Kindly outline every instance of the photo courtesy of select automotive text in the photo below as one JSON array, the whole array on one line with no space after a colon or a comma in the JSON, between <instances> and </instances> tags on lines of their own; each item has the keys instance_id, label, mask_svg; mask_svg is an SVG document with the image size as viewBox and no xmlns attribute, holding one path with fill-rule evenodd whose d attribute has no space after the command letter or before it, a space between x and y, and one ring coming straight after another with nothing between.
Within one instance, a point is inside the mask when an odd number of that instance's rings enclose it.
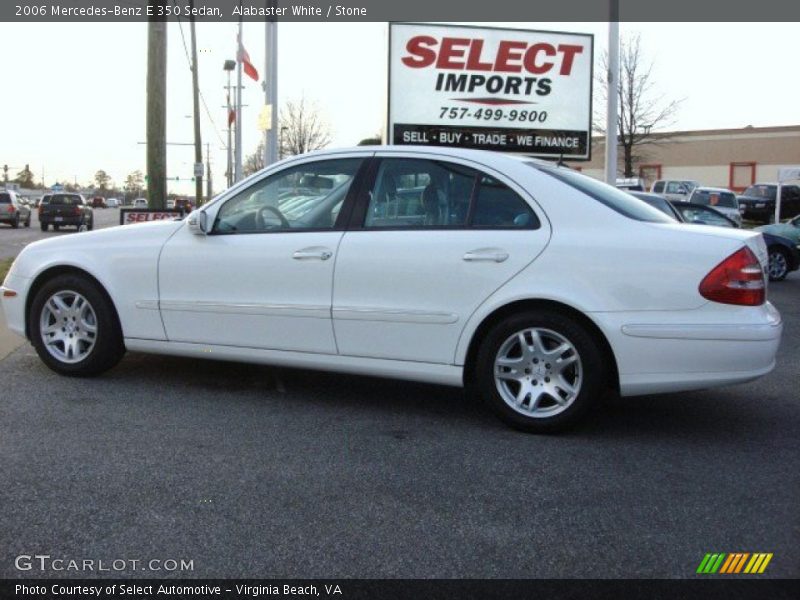
<instances>
[{"instance_id":1,"label":"photo courtesy of select automotive text","mask_svg":"<svg viewBox=\"0 0 800 600\"><path fill-rule=\"evenodd\" d=\"M800 79L791 67L800 57L800 3L711 0L491 0L18 0L0 4L0 478L0 600L217 600L326 598L332 600L797 600L800 591Z\"/></svg>"}]
</instances>

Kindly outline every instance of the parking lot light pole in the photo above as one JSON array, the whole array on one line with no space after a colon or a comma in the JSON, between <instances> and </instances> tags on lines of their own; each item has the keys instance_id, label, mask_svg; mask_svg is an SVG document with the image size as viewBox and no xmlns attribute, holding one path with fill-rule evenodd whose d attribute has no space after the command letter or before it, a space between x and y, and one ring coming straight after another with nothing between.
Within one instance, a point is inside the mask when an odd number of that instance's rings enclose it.
<instances>
[{"instance_id":1,"label":"parking lot light pole","mask_svg":"<svg viewBox=\"0 0 800 600\"><path fill-rule=\"evenodd\" d=\"M607 110L606 133L605 176L606 182L610 185L616 185L617 165L618 99L619 73L619 0L609 0L608 68L607 77Z\"/></svg>"}]
</instances>

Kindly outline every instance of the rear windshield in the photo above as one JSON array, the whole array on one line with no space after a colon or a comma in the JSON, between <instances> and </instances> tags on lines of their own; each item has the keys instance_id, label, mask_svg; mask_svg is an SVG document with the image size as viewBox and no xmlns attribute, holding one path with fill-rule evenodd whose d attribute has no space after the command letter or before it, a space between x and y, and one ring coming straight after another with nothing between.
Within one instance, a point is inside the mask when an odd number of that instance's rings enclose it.
<instances>
[{"instance_id":1,"label":"rear windshield","mask_svg":"<svg viewBox=\"0 0 800 600\"><path fill-rule=\"evenodd\" d=\"M738 204L735 195L731 192L727 192L704 190L695 190L690 198L690 202L697 204L719 208L738 208Z\"/></svg>"},{"instance_id":2,"label":"rear windshield","mask_svg":"<svg viewBox=\"0 0 800 600\"><path fill-rule=\"evenodd\" d=\"M535 163L528 164L574 188L580 191L617 212L631 219L648 222L667 223L674 222L674 220L657 209L641 201L628 193L620 190L615 187L568 169L544 167Z\"/></svg>"},{"instance_id":3,"label":"rear windshield","mask_svg":"<svg viewBox=\"0 0 800 600\"><path fill-rule=\"evenodd\" d=\"M0 193L0 203L11 203L11 199L10 194L6 193Z\"/></svg>"},{"instance_id":4,"label":"rear windshield","mask_svg":"<svg viewBox=\"0 0 800 600\"><path fill-rule=\"evenodd\" d=\"M755 185L747 188L743 195L752 197L768 199L774 200L776 196L777 187L768 185Z\"/></svg>"},{"instance_id":5,"label":"rear windshield","mask_svg":"<svg viewBox=\"0 0 800 600\"><path fill-rule=\"evenodd\" d=\"M58 194L52 196L49 202L50 204L69 205L77 205L81 204L81 199L79 196L71 195Z\"/></svg>"}]
</instances>

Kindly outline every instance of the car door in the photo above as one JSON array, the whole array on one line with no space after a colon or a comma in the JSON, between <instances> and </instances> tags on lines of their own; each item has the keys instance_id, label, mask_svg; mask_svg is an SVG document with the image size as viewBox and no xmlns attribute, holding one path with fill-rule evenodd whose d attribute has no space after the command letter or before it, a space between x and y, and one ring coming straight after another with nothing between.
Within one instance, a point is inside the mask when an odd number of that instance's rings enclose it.
<instances>
[{"instance_id":1,"label":"car door","mask_svg":"<svg viewBox=\"0 0 800 600\"><path fill-rule=\"evenodd\" d=\"M330 316L333 269L346 215L343 211L365 155L345 155L337 158L295 161L285 168L267 175L206 210L211 230L208 235L194 235L187 226L182 228L164 245L159 264L160 309L168 340L173 341L321 353L336 353Z\"/></svg>"},{"instance_id":2,"label":"car door","mask_svg":"<svg viewBox=\"0 0 800 600\"><path fill-rule=\"evenodd\" d=\"M458 340L467 320L483 301L540 255L549 238L549 226L528 194L498 173L470 162L416 154L379 153L374 161L369 192L360 196L354 209L352 226L344 235L338 252L333 299L333 323L340 355L452 364Z\"/></svg>"}]
</instances>

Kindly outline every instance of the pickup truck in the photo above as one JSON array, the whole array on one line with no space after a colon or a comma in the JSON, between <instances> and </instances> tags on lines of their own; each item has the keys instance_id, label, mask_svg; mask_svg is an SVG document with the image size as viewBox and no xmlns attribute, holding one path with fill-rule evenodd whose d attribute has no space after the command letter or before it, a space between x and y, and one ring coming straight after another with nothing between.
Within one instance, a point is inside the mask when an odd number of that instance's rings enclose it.
<instances>
[{"instance_id":1,"label":"pickup truck","mask_svg":"<svg viewBox=\"0 0 800 600\"><path fill-rule=\"evenodd\" d=\"M87 204L82 195L74 193L53 193L44 196L39 206L39 219L42 232L47 231L50 224L57 232L61 226L73 226L80 230L92 230L94 222L92 207Z\"/></svg>"}]
</instances>

